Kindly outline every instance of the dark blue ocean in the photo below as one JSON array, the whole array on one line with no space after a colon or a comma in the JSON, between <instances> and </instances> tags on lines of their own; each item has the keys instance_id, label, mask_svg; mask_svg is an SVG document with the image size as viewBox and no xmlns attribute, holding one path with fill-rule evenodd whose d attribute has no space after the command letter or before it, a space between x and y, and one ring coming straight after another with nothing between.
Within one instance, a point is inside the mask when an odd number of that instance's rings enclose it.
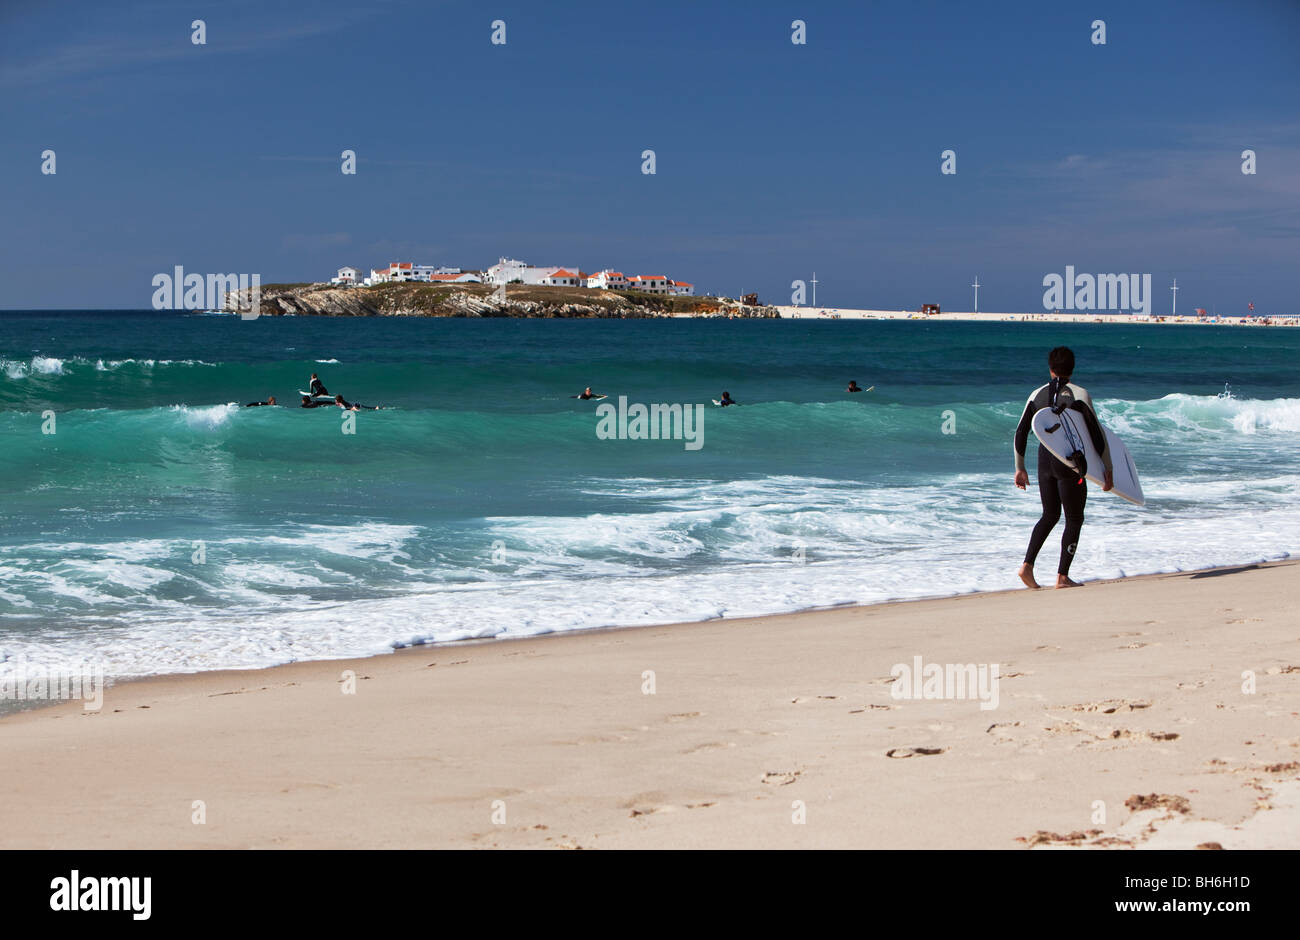
<instances>
[{"instance_id":1,"label":"dark blue ocean","mask_svg":"<svg viewBox=\"0 0 1300 940\"><path fill-rule=\"evenodd\" d=\"M1278 558L1299 552L1300 329L851 321L338 319L69 312L0 315L0 670L26 660L97 661L117 675L253 666L382 652L409 643L703 619L1012 587L1039 500L1012 487L1011 436L1026 396L1047 378L1047 349L1065 343L1077 352L1076 383L1089 389L1103 421L1129 444L1149 500L1143 509L1093 489L1073 575L1086 579ZM678 440L600 439L597 404L570 398L587 386L633 404L704 405L697 450ZM315 370L332 392L386 409L356 413L292 407ZM239 408L273 394L289 408ZM721 410L710 403L726 389L741 405ZM1041 575L1054 565L1054 539L1040 560ZM846 395L850 378L874 391Z\"/></svg>"}]
</instances>

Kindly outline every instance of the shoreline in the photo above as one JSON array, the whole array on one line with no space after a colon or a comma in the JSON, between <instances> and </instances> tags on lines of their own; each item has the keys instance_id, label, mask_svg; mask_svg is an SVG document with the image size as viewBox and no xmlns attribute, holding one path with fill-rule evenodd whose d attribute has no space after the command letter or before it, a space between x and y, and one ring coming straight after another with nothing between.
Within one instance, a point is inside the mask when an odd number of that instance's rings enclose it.
<instances>
[{"instance_id":1,"label":"shoreline","mask_svg":"<svg viewBox=\"0 0 1300 940\"><path fill-rule=\"evenodd\" d=\"M1279 315L1266 318L1262 316L1253 317L1220 315L1205 318L1183 315L1139 315L1104 312L1073 313L1003 312L978 313L961 311L926 315L916 311L900 311L776 305L782 319L902 320L932 322L1002 322L1149 325L1277 327L1300 327L1300 315Z\"/></svg>"},{"instance_id":2,"label":"shoreline","mask_svg":"<svg viewBox=\"0 0 1300 940\"><path fill-rule=\"evenodd\" d=\"M1029 589L1017 585L1005 588L899 598L865 603L847 603L739 616L645 624L610 624L519 636L492 636L410 643L366 655L294 660L262 666L213 668L132 675L105 675L105 694L116 688L155 681L178 681L212 675L256 675L290 667L338 663L362 663L385 660L390 656L484 645L546 641L554 638L575 637L616 632L690 628L696 626L811 616L842 611L875 609L914 604L1026 593ZM1177 571L1142 572L1117 578L1095 578L1080 582L1081 586L1112 584L1170 577L1189 576L1297 564L1300 560L1288 554L1286 558L1232 563ZM11 710L6 710L15 700L0 699L0 722L15 715L72 704L61 700L22 700L23 704ZM1048 578L1040 586L1041 593L1055 591Z\"/></svg>"},{"instance_id":3,"label":"shoreline","mask_svg":"<svg viewBox=\"0 0 1300 940\"><path fill-rule=\"evenodd\" d=\"M777 615L413 647L374 657L133 679L108 687L100 713L65 702L0 717L0 754L29 772L14 779L9 800L13 824L0 838L8 847L866 847L1183 846L1189 840L1267 847L1299 830L1300 740L1293 731L1300 665L1294 616L1296 560L1100 581L1067 591L1012 590ZM987 711L974 701L894 699L891 667L920 654L927 662L1002 663L999 705ZM1258 694L1239 690L1246 669L1257 674ZM1108 822L1091 822L1096 799L1108 806ZM347 669L355 673L355 694L340 694ZM193 801L202 800L208 819L195 825ZM796 802L808 813L804 824L791 825Z\"/></svg>"}]
</instances>

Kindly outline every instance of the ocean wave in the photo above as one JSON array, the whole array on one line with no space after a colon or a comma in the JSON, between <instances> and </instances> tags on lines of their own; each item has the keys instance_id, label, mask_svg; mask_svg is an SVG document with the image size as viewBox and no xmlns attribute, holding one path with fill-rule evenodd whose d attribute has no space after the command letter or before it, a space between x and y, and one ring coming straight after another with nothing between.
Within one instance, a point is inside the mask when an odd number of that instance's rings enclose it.
<instances>
[{"instance_id":1,"label":"ocean wave","mask_svg":"<svg viewBox=\"0 0 1300 940\"><path fill-rule=\"evenodd\" d=\"M1097 403L1100 419L1118 433L1167 433L1172 430L1208 433L1232 431L1245 435L1254 435L1261 431L1300 433L1300 399L1243 399L1227 395L1203 396L1174 393L1151 401L1105 401Z\"/></svg>"},{"instance_id":2,"label":"ocean wave","mask_svg":"<svg viewBox=\"0 0 1300 940\"><path fill-rule=\"evenodd\" d=\"M1015 587L1015 566L1038 511L1037 499L1011 489L1005 474L968 474L957 499L948 480L896 487L866 485L855 479L651 480L636 512L492 517L451 525L244 525L235 533L198 542L208 529L196 523L195 537L94 542L47 540L0 548L0 611L15 618L36 612L58 624L59 648L65 656L102 659L118 675L271 665L296 659L368 655L409 644L730 617ZM1149 511L1095 493L1073 573L1086 579L1280 559L1300 553L1300 513L1284 476L1242 492L1236 479L1155 479L1148 484ZM49 636L19 627L0 634L0 658L11 664L49 651ZM628 481L593 479L584 485L594 491L623 491Z\"/></svg>"},{"instance_id":3,"label":"ocean wave","mask_svg":"<svg viewBox=\"0 0 1300 940\"><path fill-rule=\"evenodd\" d=\"M53 375L58 376L70 375L80 372L112 372L134 367L137 371L148 372L159 366L200 367L218 368L221 364L195 359L160 359L140 358L114 359L73 357L65 358L35 355L29 359L18 359L0 358L0 370L7 378L17 380L33 376Z\"/></svg>"}]
</instances>

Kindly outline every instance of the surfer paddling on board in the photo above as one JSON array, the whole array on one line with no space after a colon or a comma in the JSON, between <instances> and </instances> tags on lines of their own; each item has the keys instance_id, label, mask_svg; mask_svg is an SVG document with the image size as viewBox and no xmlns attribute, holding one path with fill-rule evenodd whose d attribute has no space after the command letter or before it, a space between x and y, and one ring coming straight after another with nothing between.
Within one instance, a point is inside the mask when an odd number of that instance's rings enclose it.
<instances>
[{"instance_id":1,"label":"surfer paddling on board","mask_svg":"<svg viewBox=\"0 0 1300 940\"><path fill-rule=\"evenodd\" d=\"M247 403L244 407L273 406L277 404L275 396L270 396L264 401L259 401Z\"/></svg>"},{"instance_id":2,"label":"surfer paddling on board","mask_svg":"<svg viewBox=\"0 0 1300 940\"><path fill-rule=\"evenodd\" d=\"M853 393L862 392L863 390L855 380L851 380L846 390L849 393Z\"/></svg>"},{"instance_id":3,"label":"surfer paddling on board","mask_svg":"<svg viewBox=\"0 0 1300 940\"><path fill-rule=\"evenodd\" d=\"M306 395L302 395L300 407L305 408L333 407L334 402L326 400L316 400Z\"/></svg>"},{"instance_id":4,"label":"surfer paddling on board","mask_svg":"<svg viewBox=\"0 0 1300 940\"><path fill-rule=\"evenodd\" d=\"M582 394L571 397L581 400L587 400L604 398L606 396L602 394L593 392L591 387L587 387Z\"/></svg>"},{"instance_id":5,"label":"surfer paddling on board","mask_svg":"<svg viewBox=\"0 0 1300 940\"><path fill-rule=\"evenodd\" d=\"M334 400L332 403L345 410L357 411L362 410L380 410L381 406L366 406L359 403L351 403L346 401L341 394L335 396Z\"/></svg>"},{"instance_id":6,"label":"surfer paddling on board","mask_svg":"<svg viewBox=\"0 0 1300 940\"><path fill-rule=\"evenodd\" d=\"M1058 522L1064 508L1065 522L1056 584L1057 588L1081 586L1069 578L1069 569L1075 553L1083 522L1087 491L1082 467L1077 470L1069 466L1040 444L1038 455L1038 482L1043 511L1032 532L1025 557L1018 574L1027 587L1038 588L1033 572L1034 562L1047 537ZM1103 430L1095 414L1088 391L1070 382L1074 367L1074 355L1069 348L1062 346L1051 349L1048 358L1051 381L1037 389L1028 399L1014 437L1015 486L1024 490L1029 482L1025 461L1025 452L1035 413L1045 407L1059 412L1068 409L1079 413L1105 468L1103 491L1110 491L1113 486L1112 460Z\"/></svg>"}]
</instances>

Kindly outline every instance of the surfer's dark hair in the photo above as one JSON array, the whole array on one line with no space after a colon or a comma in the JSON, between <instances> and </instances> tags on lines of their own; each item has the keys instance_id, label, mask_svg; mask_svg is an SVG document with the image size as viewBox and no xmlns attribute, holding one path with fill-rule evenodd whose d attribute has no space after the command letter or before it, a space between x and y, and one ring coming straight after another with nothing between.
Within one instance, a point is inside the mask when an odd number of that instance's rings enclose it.
<instances>
[{"instance_id":1,"label":"surfer's dark hair","mask_svg":"<svg viewBox=\"0 0 1300 940\"><path fill-rule=\"evenodd\" d=\"M1074 353L1068 347L1059 346L1052 349L1049 353L1048 360L1050 369L1062 378L1067 379L1072 375L1075 363Z\"/></svg>"}]
</instances>

